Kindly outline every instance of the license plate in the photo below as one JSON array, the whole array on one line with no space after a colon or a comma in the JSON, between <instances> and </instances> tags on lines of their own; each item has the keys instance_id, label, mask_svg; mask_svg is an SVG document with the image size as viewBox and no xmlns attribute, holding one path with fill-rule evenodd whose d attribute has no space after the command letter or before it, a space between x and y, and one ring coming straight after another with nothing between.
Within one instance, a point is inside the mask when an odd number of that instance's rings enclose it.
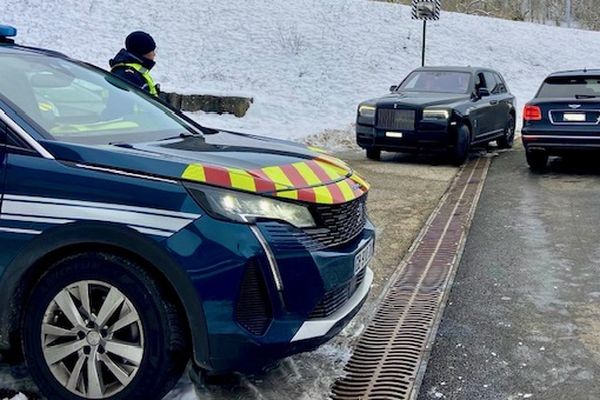
<instances>
[{"instance_id":1,"label":"license plate","mask_svg":"<svg viewBox=\"0 0 600 400\"><path fill-rule=\"evenodd\" d=\"M373 256L374 252L374 242L375 241L371 240L356 254L354 262L354 274L358 274L360 272L367 266Z\"/></svg>"},{"instance_id":2,"label":"license plate","mask_svg":"<svg viewBox=\"0 0 600 400\"><path fill-rule=\"evenodd\" d=\"M403 138L403 133L401 132L393 132L390 131L386 132L386 137L395 138Z\"/></svg>"},{"instance_id":3,"label":"license plate","mask_svg":"<svg viewBox=\"0 0 600 400\"><path fill-rule=\"evenodd\" d=\"M586 120L586 114L582 113L564 113L563 116L563 120L569 122L585 122Z\"/></svg>"}]
</instances>

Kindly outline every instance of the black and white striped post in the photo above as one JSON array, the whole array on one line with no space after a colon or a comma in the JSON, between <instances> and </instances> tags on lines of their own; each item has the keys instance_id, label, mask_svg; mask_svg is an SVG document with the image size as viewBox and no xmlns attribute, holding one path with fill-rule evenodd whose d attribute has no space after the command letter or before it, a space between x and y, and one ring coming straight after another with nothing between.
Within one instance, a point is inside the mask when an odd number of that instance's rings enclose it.
<instances>
[{"instance_id":1,"label":"black and white striped post","mask_svg":"<svg viewBox=\"0 0 600 400\"><path fill-rule=\"evenodd\" d=\"M439 20L440 16L441 8L441 0L412 0L412 18L416 20L423 20L422 48L422 66L425 66L426 40L426 34L427 22L428 20L432 21Z\"/></svg>"}]
</instances>

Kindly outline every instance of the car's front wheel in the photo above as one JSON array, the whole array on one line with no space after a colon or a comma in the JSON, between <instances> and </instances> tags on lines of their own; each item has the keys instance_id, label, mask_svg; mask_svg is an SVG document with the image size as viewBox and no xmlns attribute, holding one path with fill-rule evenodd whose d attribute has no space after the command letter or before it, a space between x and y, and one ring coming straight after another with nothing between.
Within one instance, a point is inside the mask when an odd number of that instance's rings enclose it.
<instances>
[{"instance_id":1,"label":"car's front wheel","mask_svg":"<svg viewBox=\"0 0 600 400\"><path fill-rule=\"evenodd\" d=\"M527 163L532 171L541 172L546 169L549 157L547 153L542 151L527 151L526 154Z\"/></svg>"},{"instance_id":2,"label":"car's front wheel","mask_svg":"<svg viewBox=\"0 0 600 400\"><path fill-rule=\"evenodd\" d=\"M451 153L452 162L456 165L462 165L466 161L468 157L471 144L471 133L467 125L462 125L457 129L457 134L456 141Z\"/></svg>"},{"instance_id":3,"label":"car's front wheel","mask_svg":"<svg viewBox=\"0 0 600 400\"><path fill-rule=\"evenodd\" d=\"M35 286L30 296L23 322L23 349L29 371L42 392L50 399L76 400L85 399L161 399L178 380L187 362L185 336L175 307L168 302L155 282L141 267L123 258L104 253L83 253L62 260L51 267Z\"/></svg>"},{"instance_id":4,"label":"car's front wheel","mask_svg":"<svg viewBox=\"0 0 600 400\"><path fill-rule=\"evenodd\" d=\"M507 149L512 147L514 143L515 129L515 122L512 116L508 119L503 135L497 139L497 144L499 148L503 149Z\"/></svg>"},{"instance_id":5,"label":"car's front wheel","mask_svg":"<svg viewBox=\"0 0 600 400\"><path fill-rule=\"evenodd\" d=\"M375 160L380 160L381 156L381 150L377 148L368 148L366 151L366 155L368 159Z\"/></svg>"}]
</instances>

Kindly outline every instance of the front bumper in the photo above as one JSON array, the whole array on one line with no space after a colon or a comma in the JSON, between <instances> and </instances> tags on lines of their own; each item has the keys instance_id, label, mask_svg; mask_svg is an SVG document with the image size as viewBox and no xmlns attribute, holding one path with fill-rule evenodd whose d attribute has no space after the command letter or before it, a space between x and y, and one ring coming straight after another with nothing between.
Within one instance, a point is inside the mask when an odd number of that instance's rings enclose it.
<instances>
[{"instance_id":1,"label":"front bumper","mask_svg":"<svg viewBox=\"0 0 600 400\"><path fill-rule=\"evenodd\" d=\"M186 270L197 292L206 320L209 354L209 360L195 360L196 364L218 373L232 371L253 372L288 355L311 350L335 336L359 310L367 297L373 277L372 271L366 267L363 280L353 288L351 295L332 313L318 318L311 314L328 294L357 283L354 268L355 257L375 236L374 228L368 220L361 233L349 242L332 248L317 248L302 236L297 229L282 223L260 223L254 226L218 221L206 215L166 241L178 263ZM250 282L248 276L250 270L254 271Z\"/></svg>"},{"instance_id":2,"label":"front bumper","mask_svg":"<svg viewBox=\"0 0 600 400\"><path fill-rule=\"evenodd\" d=\"M422 121L417 123L415 131L394 131L394 133L402 133L402 138L386 136L388 131L372 126L356 124L356 135L357 143L360 147L365 149L376 148L387 151L413 151L426 150L445 149L454 146L456 133L453 126L447 121Z\"/></svg>"}]
</instances>

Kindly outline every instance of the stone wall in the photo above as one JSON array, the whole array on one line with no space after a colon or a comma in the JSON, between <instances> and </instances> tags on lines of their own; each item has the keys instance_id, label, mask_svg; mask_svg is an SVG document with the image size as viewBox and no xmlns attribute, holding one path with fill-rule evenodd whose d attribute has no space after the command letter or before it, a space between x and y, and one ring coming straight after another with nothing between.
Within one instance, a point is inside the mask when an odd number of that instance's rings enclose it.
<instances>
[{"instance_id":1,"label":"stone wall","mask_svg":"<svg viewBox=\"0 0 600 400\"><path fill-rule=\"evenodd\" d=\"M198 111L212 112L220 114L232 114L239 118L244 117L253 102L253 98L234 96L197 95L185 95L174 93L162 92L160 97L174 107L183 111L187 111L191 112Z\"/></svg>"}]
</instances>

